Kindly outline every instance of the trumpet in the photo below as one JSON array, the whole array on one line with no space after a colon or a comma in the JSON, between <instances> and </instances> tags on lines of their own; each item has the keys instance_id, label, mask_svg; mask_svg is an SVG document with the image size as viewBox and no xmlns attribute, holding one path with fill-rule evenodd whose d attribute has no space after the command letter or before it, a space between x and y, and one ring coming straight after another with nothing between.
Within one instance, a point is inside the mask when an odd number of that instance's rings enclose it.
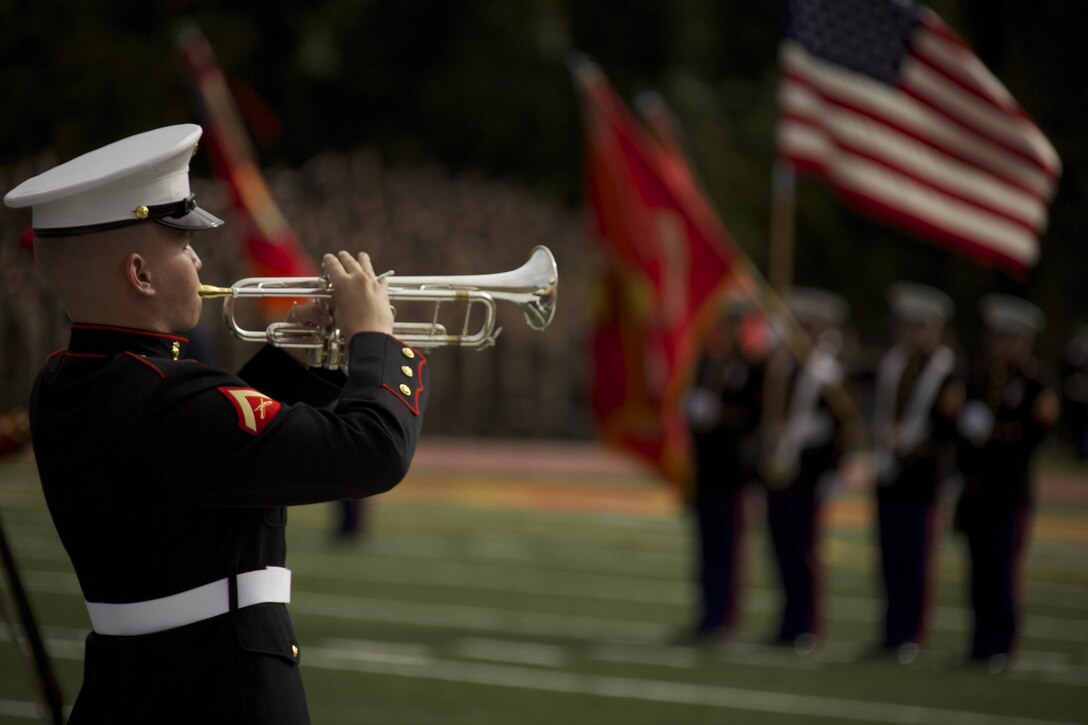
<instances>
[{"instance_id":1,"label":"trumpet","mask_svg":"<svg viewBox=\"0 0 1088 725\"><path fill-rule=\"evenodd\" d=\"M494 344L502 329L496 326L498 301L512 303L522 311L529 328L544 330L554 317L558 284L558 269L553 255L547 247L537 245L522 266L506 272L478 275L423 276L389 276L389 300L432 303L435 309L431 321L394 322L393 334L407 344L423 349L451 346L484 349ZM201 285L198 292L202 299L223 299L224 322L234 335L244 341L268 343L281 348L310 349L310 366L334 369L346 367L346 342L335 324L325 327L293 322L276 322L261 330L246 329L235 320L235 302L241 299L264 298L312 298L327 306L332 296L332 284L326 276L316 277L256 277L239 280L229 287ZM445 302L463 302L466 306L462 330L452 335L438 319L440 305ZM478 328L470 331L473 307L482 307L483 319Z\"/></svg>"}]
</instances>

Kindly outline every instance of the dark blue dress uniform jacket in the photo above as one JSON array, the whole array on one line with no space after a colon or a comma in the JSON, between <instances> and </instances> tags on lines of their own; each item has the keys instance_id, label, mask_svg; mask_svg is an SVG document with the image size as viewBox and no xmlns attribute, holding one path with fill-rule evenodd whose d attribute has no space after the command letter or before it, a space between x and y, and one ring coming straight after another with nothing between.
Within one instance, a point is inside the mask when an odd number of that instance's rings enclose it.
<instances>
[{"instance_id":1,"label":"dark blue dress uniform jacket","mask_svg":"<svg viewBox=\"0 0 1088 725\"><path fill-rule=\"evenodd\" d=\"M69 348L52 356L35 383L30 408L34 448L47 504L87 601L110 603L139 602L171 595L243 572L285 565L285 506L367 496L390 489L405 476L415 449L428 393L426 359L394 338L377 332L352 337L348 373L311 374L279 349L264 347L237 375L183 358L185 338L105 326L73 325ZM300 653L285 606L266 602L161 633L115 637L92 632L88 637L83 686L70 723L309 723L298 667Z\"/></svg>"},{"instance_id":2,"label":"dark blue dress uniform jacket","mask_svg":"<svg viewBox=\"0 0 1088 725\"><path fill-rule=\"evenodd\" d=\"M965 439L961 440L959 457L964 480L958 513L968 519L976 514L1004 514L1034 503L1034 491L1032 487L1032 465L1036 451L1050 430L1035 419L1033 406L1044 392L1055 388L1051 371L1033 360L1024 370L1007 371L996 364L975 373L968 384L968 399L978 401L984 401L991 410L994 419L992 433L984 444L974 445Z\"/></svg>"},{"instance_id":3,"label":"dark blue dress uniform jacket","mask_svg":"<svg viewBox=\"0 0 1088 725\"><path fill-rule=\"evenodd\" d=\"M1041 396L1054 389L1050 371L1033 359L1024 369L1010 369L998 363L991 364L973 376L968 385L968 400L988 406L993 418L992 428L987 438L973 442L965 437L961 445L960 459L964 482L956 511L956 527L965 534L971 558L970 581L974 626L970 655L972 659L986 660L995 655L1010 655L1015 652L1020 628L1020 565L1027 539L1028 521L1035 494L1032 479L1032 464L1035 454L1050 429L1036 418L1035 407Z\"/></svg>"}]
</instances>

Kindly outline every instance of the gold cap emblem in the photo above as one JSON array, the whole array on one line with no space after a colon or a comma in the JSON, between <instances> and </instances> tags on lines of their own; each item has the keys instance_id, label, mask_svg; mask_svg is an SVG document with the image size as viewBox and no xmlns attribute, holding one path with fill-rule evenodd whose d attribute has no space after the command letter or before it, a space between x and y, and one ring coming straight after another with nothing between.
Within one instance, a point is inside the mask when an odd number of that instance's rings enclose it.
<instances>
[{"instance_id":1,"label":"gold cap emblem","mask_svg":"<svg viewBox=\"0 0 1088 725\"><path fill-rule=\"evenodd\" d=\"M405 384L401 384L399 387L400 392L407 397L411 392L411 388Z\"/></svg>"},{"instance_id":2,"label":"gold cap emblem","mask_svg":"<svg viewBox=\"0 0 1088 725\"><path fill-rule=\"evenodd\" d=\"M139 205L134 211L136 218L142 220L146 219L149 215L149 208L145 205Z\"/></svg>"}]
</instances>

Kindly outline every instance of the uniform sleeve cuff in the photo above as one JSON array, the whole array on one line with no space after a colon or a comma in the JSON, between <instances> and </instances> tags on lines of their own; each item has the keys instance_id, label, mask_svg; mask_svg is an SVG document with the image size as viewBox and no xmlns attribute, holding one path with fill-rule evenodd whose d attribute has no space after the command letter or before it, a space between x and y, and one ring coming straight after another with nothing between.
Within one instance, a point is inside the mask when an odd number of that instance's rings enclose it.
<instances>
[{"instance_id":1,"label":"uniform sleeve cuff","mask_svg":"<svg viewBox=\"0 0 1088 725\"><path fill-rule=\"evenodd\" d=\"M378 375L377 384L384 393L390 394L399 400L415 415L420 415L420 400L426 388L426 358L417 350L393 336L375 332L357 333L351 340L349 374Z\"/></svg>"}]
</instances>

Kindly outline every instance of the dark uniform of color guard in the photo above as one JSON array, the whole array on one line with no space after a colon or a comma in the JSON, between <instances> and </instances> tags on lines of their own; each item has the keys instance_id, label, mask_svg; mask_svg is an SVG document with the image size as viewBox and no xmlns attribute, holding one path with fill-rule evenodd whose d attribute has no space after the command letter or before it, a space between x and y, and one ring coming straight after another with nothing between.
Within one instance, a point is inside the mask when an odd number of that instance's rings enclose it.
<instances>
[{"instance_id":1,"label":"dark uniform of color guard","mask_svg":"<svg viewBox=\"0 0 1088 725\"><path fill-rule=\"evenodd\" d=\"M903 283L891 287L889 298L897 327L897 342L882 358L878 371L874 402L874 439L877 467L877 506L882 578L886 605L881 642L882 649L895 652L903 663L912 662L925 638L932 570L938 539L938 508L940 484L950 473L955 444L955 419L963 400L963 384L958 375L955 353L941 341L943 329L953 310L952 301L940 291L922 285Z\"/></svg>"},{"instance_id":2,"label":"dark uniform of color guard","mask_svg":"<svg viewBox=\"0 0 1088 725\"><path fill-rule=\"evenodd\" d=\"M974 622L969 658L988 663L992 670L1000 670L1015 652L1020 625L1020 573L1034 497L1031 475L1032 457L1057 419L1059 403L1049 372L1031 353L1031 339L1043 324L1042 313L1031 304L1015 298L993 295L983 299L982 314L989 330L991 347L985 364L968 379L968 397L957 424L962 437L960 461L964 484L956 513L956 527L966 535L970 558L970 591Z\"/></svg>"},{"instance_id":3,"label":"dark uniform of color guard","mask_svg":"<svg viewBox=\"0 0 1088 725\"><path fill-rule=\"evenodd\" d=\"M840 329L847 315L846 303L839 296L820 290L796 287L790 295L791 313L813 338L814 344L808 359L800 365L786 348L777 350L768 360L764 387L763 448L764 459L759 471L767 490L766 509L769 535L783 593L783 602L778 628L772 639L777 643L794 645L800 653L812 650L821 634L822 616L820 608L822 570L817 549L820 532L820 507L842 454L842 425L829 406L825 393L844 385L844 370L838 358L841 345Z\"/></svg>"},{"instance_id":4,"label":"dark uniform of color guard","mask_svg":"<svg viewBox=\"0 0 1088 725\"><path fill-rule=\"evenodd\" d=\"M697 572L700 600L699 616L687 636L697 639L724 635L734 630L738 621L738 603L743 565L743 539L745 528L745 494L753 480L757 453L763 374L760 351L744 343L742 327L748 310L739 300L731 305L721 324L711 333L697 366L694 386L686 400L686 414L692 436L695 458L695 479L689 502L696 525Z\"/></svg>"}]
</instances>

